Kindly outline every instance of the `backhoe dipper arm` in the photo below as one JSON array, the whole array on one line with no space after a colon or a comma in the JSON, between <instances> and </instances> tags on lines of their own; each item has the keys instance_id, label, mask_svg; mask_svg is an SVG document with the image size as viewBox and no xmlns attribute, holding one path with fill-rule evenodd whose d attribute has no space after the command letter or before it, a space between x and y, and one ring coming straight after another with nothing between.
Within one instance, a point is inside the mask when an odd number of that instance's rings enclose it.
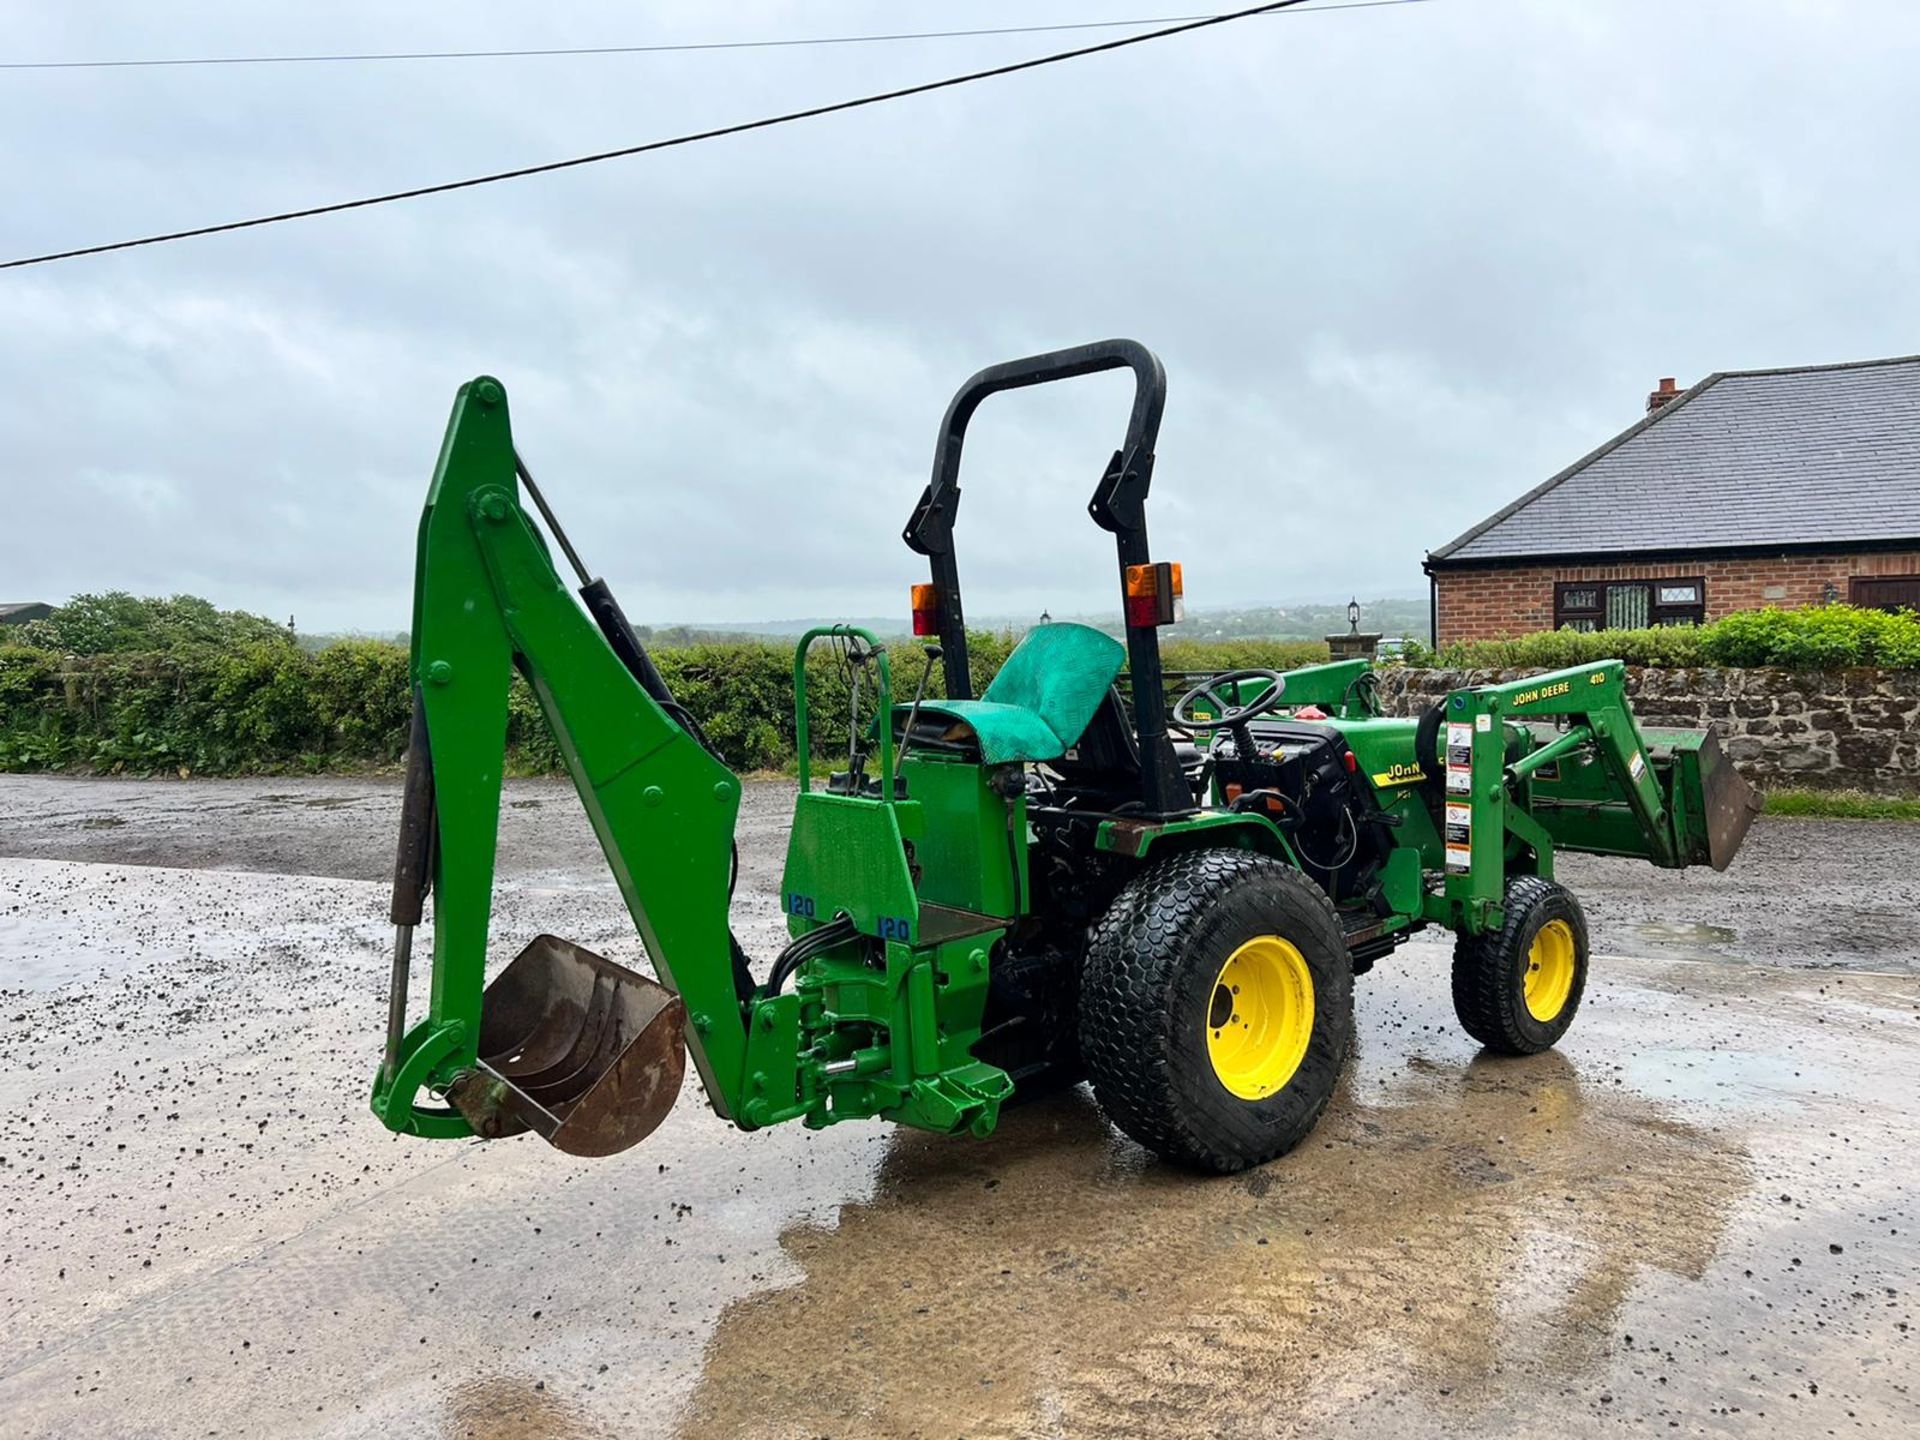
<instances>
[{"instance_id":1,"label":"backhoe dipper arm","mask_svg":"<svg viewBox=\"0 0 1920 1440\"><path fill-rule=\"evenodd\" d=\"M732 1119L745 1064L745 1027L734 983L727 913L731 843L740 800L740 783L647 693L563 583L521 502L505 394L498 382L485 376L464 385L457 397L419 530L411 664L429 735L434 812L432 984L427 1016L407 1031L375 1086L373 1108L391 1129L427 1135L462 1135L471 1129L460 1112L416 1101L419 1090L442 1094L477 1061L511 677L515 667L528 680L662 984L686 1003L688 1045L713 1108Z\"/></svg>"}]
</instances>

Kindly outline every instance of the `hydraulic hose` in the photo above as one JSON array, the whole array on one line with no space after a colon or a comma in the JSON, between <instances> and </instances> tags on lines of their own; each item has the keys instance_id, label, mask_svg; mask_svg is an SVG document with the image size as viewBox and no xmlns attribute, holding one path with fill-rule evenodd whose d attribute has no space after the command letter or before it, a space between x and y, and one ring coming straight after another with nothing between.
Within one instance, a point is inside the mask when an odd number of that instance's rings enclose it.
<instances>
[{"instance_id":1,"label":"hydraulic hose","mask_svg":"<svg viewBox=\"0 0 1920 1440\"><path fill-rule=\"evenodd\" d=\"M779 994L786 981L802 965L812 958L854 938L858 933L851 917L843 914L830 923L796 938L778 956L771 967L767 981L759 989L759 996L766 997Z\"/></svg>"}]
</instances>

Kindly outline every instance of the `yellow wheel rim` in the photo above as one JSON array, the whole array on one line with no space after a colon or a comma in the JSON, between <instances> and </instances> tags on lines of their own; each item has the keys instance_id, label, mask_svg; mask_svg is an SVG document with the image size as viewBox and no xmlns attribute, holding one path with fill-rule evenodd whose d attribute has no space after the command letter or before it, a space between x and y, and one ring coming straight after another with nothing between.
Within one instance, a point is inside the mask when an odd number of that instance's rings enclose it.
<instances>
[{"instance_id":1,"label":"yellow wheel rim","mask_svg":"<svg viewBox=\"0 0 1920 1440\"><path fill-rule=\"evenodd\" d=\"M1536 935L1530 947L1524 981L1524 996L1527 1009L1535 1020L1544 1022L1554 1020L1565 1007L1573 986L1576 969L1576 951L1573 933L1567 921L1557 919L1547 922Z\"/></svg>"},{"instance_id":2,"label":"yellow wheel rim","mask_svg":"<svg viewBox=\"0 0 1920 1440\"><path fill-rule=\"evenodd\" d=\"M1290 1082L1306 1055L1314 1024L1314 989L1311 973L1299 949L1278 935L1265 935L1246 941L1231 954L1217 975L1206 1018L1207 1051L1216 1076L1227 1090L1241 1099L1258 1100L1275 1094Z\"/></svg>"}]
</instances>

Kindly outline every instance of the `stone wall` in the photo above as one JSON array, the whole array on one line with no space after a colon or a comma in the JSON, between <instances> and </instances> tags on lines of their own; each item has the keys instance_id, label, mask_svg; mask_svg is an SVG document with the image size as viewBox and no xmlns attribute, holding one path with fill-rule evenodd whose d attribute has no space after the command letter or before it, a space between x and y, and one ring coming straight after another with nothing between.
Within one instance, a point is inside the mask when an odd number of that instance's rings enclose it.
<instances>
[{"instance_id":1,"label":"stone wall","mask_svg":"<svg viewBox=\"0 0 1920 1440\"><path fill-rule=\"evenodd\" d=\"M1760 788L1860 789L1879 794L1920 796L1920 672L1861 669L1807 673L1768 669L1629 669L1626 679L1636 718L1645 725L1699 728L1709 724L1720 734L1725 754ZM1381 696L1389 714L1414 715L1453 689L1520 678L1540 671L1433 670L1390 667L1381 669Z\"/></svg>"}]
</instances>

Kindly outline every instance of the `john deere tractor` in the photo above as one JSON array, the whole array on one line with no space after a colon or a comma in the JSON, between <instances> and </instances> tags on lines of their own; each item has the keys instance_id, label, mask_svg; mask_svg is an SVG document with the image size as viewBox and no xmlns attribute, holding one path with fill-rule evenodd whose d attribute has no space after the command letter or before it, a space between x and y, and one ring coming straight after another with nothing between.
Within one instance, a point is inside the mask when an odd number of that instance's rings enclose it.
<instances>
[{"instance_id":1,"label":"john deere tractor","mask_svg":"<svg viewBox=\"0 0 1920 1440\"><path fill-rule=\"evenodd\" d=\"M1364 661L1185 677L1170 705L1157 636L1181 612L1182 570L1152 556L1145 514L1166 387L1161 363L1137 342L1115 340L996 365L967 380L942 420L931 474L903 536L931 569L912 595L914 697L896 695L893 651L865 629L832 625L806 635L793 659L800 778L780 897L791 941L765 966L753 963L729 929L741 784L670 689L603 581L590 576L515 449L502 385L480 377L459 390L419 530L412 640L414 720L391 918L397 926L388 1042L371 1106L391 1130L438 1138L536 1133L573 1155L614 1154L651 1133L677 1097L689 1053L712 1109L741 1129L868 1119L986 1137L1008 1102L1085 1079L1118 1127L1169 1162L1231 1172L1279 1156L1312 1130L1350 1052L1354 979L1424 927L1453 931L1453 995L1462 1025L1489 1051L1520 1056L1556 1044L1579 1009L1591 958L1580 904L1553 876L1563 850L1642 857L1661 867L1729 863L1757 807L1709 732L1642 732L1629 711L1618 662L1454 692L1418 719L1386 718ZM1036 626L975 696L954 540L963 442L977 406L994 393L1116 369L1133 372L1132 414L1087 508L1115 543L1124 640L1079 623ZM551 935L536 938L488 985L485 970L510 678L531 686L646 948L653 979ZM424 1017L407 1023L411 940L432 891L431 992ZM808 652L831 648L848 683L820 708L809 698ZM844 732L846 762L815 785L815 743ZM579 583L576 596L555 567L556 548Z\"/></svg>"}]
</instances>

